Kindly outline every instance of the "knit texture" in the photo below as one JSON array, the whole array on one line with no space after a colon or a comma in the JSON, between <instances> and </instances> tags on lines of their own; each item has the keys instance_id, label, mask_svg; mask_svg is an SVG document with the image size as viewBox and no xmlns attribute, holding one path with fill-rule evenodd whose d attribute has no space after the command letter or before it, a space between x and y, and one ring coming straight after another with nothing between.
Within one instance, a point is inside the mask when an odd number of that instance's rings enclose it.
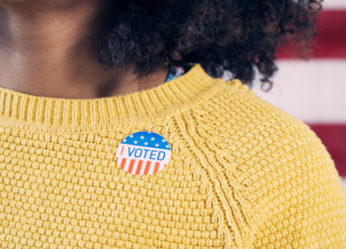
<instances>
[{"instance_id":1,"label":"knit texture","mask_svg":"<svg viewBox=\"0 0 346 249\"><path fill-rule=\"evenodd\" d=\"M93 99L69 99L40 97L0 88L0 248L35 248L63 249L82 248L105 249L114 248L236 248L241 249L346 248L346 197L333 161L321 141L309 127L292 116L266 102L238 80L227 82L209 77L198 63L189 72L180 77L150 89L121 96ZM150 131L162 135L169 143L173 152L170 161L164 169L156 174L143 176L126 173L116 162L116 149L123 138L138 131Z\"/></svg>"}]
</instances>

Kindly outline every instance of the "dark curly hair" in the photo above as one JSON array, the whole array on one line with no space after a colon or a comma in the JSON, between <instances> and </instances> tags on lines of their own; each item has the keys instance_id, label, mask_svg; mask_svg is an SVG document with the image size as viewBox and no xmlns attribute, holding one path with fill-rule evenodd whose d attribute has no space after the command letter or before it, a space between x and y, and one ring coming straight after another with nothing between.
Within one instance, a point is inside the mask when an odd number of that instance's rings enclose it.
<instances>
[{"instance_id":1,"label":"dark curly hair","mask_svg":"<svg viewBox=\"0 0 346 249\"><path fill-rule=\"evenodd\" d=\"M262 88L264 83L269 83L271 89L272 83L269 79L277 69L274 62L277 50L290 43L294 53L305 59L310 56L310 43L316 32L315 22L323 0L126 0L124 1L114 1L106 25L105 31L100 38L98 45L100 63L109 68L125 68L132 66L134 72L139 78L146 76L160 69L176 64L188 68L195 63L200 63L206 72L213 77L222 77L225 70L229 70L234 78L238 78L252 87L256 69L262 74Z\"/></svg>"}]
</instances>

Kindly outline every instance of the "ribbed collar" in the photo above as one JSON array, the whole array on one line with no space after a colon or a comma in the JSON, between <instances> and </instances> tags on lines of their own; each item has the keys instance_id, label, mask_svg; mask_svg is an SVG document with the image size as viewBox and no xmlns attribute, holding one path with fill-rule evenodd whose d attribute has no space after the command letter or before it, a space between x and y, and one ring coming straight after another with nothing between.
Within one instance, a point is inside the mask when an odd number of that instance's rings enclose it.
<instances>
[{"instance_id":1,"label":"ribbed collar","mask_svg":"<svg viewBox=\"0 0 346 249\"><path fill-rule=\"evenodd\" d=\"M31 95L0 87L0 122L11 125L19 126L23 128L46 130L82 131L109 128L116 126L129 126L157 118L164 117L172 113L191 106L192 105L217 92L217 85L221 83L208 75L199 64L195 64L187 73L177 78L153 88L125 95L107 97L90 99L75 99L44 97Z\"/></svg>"}]
</instances>

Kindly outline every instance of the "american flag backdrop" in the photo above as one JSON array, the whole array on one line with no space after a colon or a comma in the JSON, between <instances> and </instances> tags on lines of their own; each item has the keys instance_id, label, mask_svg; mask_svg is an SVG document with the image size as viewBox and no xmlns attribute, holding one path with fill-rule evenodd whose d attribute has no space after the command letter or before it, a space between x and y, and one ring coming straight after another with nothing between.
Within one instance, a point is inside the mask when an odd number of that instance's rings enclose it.
<instances>
[{"instance_id":1,"label":"american flag backdrop","mask_svg":"<svg viewBox=\"0 0 346 249\"><path fill-rule=\"evenodd\" d=\"M141 131L132 134L123 139L119 145L117 149L116 158L119 166L124 170L129 173L137 175L149 175L154 174L162 170L169 162L171 155L171 150L170 146L168 142L165 138L160 135L153 132L147 131Z\"/></svg>"},{"instance_id":2,"label":"american flag backdrop","mask_svg":"<svg viewBox=\"0 0 346 249\"><path fill-rule=\"evenodd\" d=\"M314 58L308 62L294 59L285 56L279 57L278 65L279 70L273 79L274 86L270 92L266 93L260 90L260 82L256 79L253 90L265 100L301 120L312 128L312 129L323 142L334 161L346 190L346 0L325 0L318 21L318 33L316 39L316 43L313 47L314 53Z\"/></svg>"}]
</instances>

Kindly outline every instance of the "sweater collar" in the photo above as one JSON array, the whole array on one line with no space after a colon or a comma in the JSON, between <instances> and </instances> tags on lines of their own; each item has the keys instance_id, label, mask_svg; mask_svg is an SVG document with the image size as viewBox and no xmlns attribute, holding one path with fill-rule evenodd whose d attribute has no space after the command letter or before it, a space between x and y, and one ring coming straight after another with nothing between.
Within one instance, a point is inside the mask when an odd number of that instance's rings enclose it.
<instances>
[{"instance_id":1,"label":"sweater collar","mask_svg":"<svg viewBox=\"0 0 346 249\"><path fill-rule=\"evenodd\" d=\"M76 130L76 127L88 127L93 130L102 126L127 126L150 119L164 117L170 113L178 111L195 103L215 91L215 82L219 82L208 75L203 69L200 64L195 64L188 72L179 77L153 88L129 94L124 95L90 99L75 99L44 97L31 95L0 87L0 121L14 125L16 121L25 126L48 126L45 128L50 129L59 127L63 129ZM211 91L205 91L210 88Z\"/></svg>"}]
</instances>

